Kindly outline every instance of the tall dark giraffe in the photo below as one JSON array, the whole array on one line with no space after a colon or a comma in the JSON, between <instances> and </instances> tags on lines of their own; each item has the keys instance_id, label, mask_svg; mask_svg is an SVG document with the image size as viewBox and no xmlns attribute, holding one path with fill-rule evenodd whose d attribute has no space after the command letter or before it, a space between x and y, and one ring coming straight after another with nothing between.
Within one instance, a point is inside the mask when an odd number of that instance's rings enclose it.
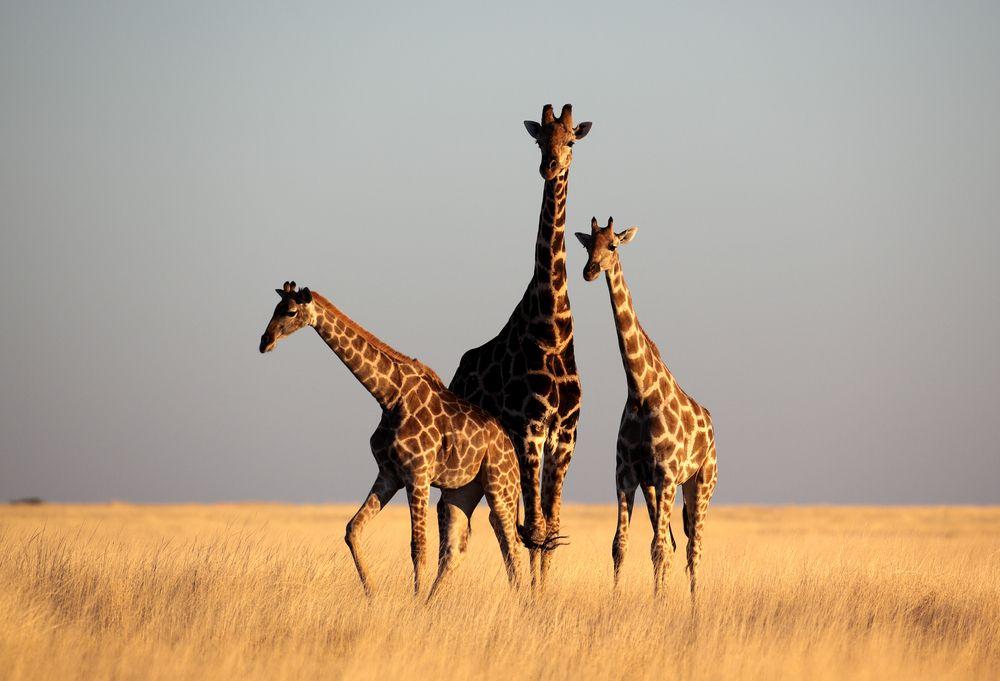
<instances>
[{"instance_id":1,"label":"tall dark giraffe","mask_svg":"<svg viewBox=\"0 0 1000 681\"><path fill-rule=\"evenodd\" d=\"M449 391L434 371L389 347L317 293L297 289L293 281L276 290L281 298L260 340L260 352L269 352L281 338L311 325L382 407L383 415L370 443L379 471L368 497L346 527L346 539L366 594L371 594L371 582L361 554L360 537L365 524L376 515L401 488L406 488L411 516L411 553L414 566L414 593L420 593L426 554L426 519L431 486L441 489L439 516L441 550L437 577L431 589L431 596L453 568L465 544L465 535L473 511L485 493L490 509L490 521L496 534L512 586L519 585L520 571L516 522L520 491L517 458L508 436L495 418Z\"/></svg>"},{"instance_id":2,"label":"tall dark giraffe","mask_svg":"<svg viewBox=\"0 0 1000 681\"><path fill-rule=\"evenodd\" d=\"M530 549L533 585L543 586L553 548L558 544L562 488L575 443L581 396L581 387L574 356L573 325L567 288L565 236L565 216L569 171L575 142L589 133L592 123L584 122L574 128L571 105L566 104L557 118L551 105L544 106L541 122L524 121L528 133L536 140L541 152L540 173L545 181L534 258L534 273L523 296L500 333L484 345L465 352L449 388L499 418L511 438L519 460L525 508L523 539Z\"/></svg>"},{"instance_id":3,"label":"tall dark giraffe","mask_svg":"<svg viewBox=\"0 0 1000 681\"><path fill-rule=\"evenodd\" d=\"M642 488L654 532L651 550L654 572L654 591L662 588L671 554L665 546L670 535L669 521L677 484L683 486L683 523L687 541L687 565L692 596L695 592L705 517L717 480L717 463L713 425L710 413L682 390L664 363L657 347L641 326L634 310L631 294L623 275L618 252L619 247L631 241L638 230L635 226L616 235L611 218L603 229L593 217L590 234L575 233L589 254L583 273L588 282L605 272L617 329L620 351L627 380L628 396L621 420L617 445L616 481L618 501L618 525L612 548L616 586L627 546L627 534L637 485Z\"/></svg>"}]
</instances>

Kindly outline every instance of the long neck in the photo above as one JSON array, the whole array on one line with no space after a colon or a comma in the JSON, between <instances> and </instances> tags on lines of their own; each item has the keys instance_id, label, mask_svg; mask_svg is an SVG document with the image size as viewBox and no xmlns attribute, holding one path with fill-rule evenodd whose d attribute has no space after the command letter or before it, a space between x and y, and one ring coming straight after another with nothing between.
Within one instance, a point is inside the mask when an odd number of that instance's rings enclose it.
<instances>
[{"instance_id":1,"label":"long neck","mask_svg":"<svg viewBox=\"0 0 1000 681\"><path fill-rule=\"evenodd\" d=\"M379 403L383 409L390 409L399 399L401 379L399 369L400 364L407 360L412 361L399 353L370 333L327 300L314 292L316 319L313 326L320 336Z\"/></svg>"},{"instance_id":2,"label":"long neck","mask_svg":"<svg viewBox=\"0 0 1000 681\"><path fill-rule=\"evenodd\" d=\"M527 291L531 321L536 337L556 346L562 346L572 338L572 321L567 286L565 235L566 205L568 186L568 171L552 179L545 181L536 244L534 274Z\"/></svg>"},{"instance_id":3,"label":"long neck","mask_svg":"<svg viewBox=\"0 0 1000 681\"><path fill-rule=\"evenodd\" d=\"M606 271L606 279L616 324L619 346L630 394L640 395L648 383L642 379L647 369L647 359L651 359L654 353L636 316L630 291L624 277L619 259L615 258L614 266Z\"/></svg>"}]
</instances>

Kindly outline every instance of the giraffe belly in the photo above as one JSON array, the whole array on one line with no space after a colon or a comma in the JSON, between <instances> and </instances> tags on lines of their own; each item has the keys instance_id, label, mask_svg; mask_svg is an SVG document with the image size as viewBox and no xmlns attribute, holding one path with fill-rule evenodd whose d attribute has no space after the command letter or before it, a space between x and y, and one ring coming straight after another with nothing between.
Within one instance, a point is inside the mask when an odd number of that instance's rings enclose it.
<instances>
[{"instance_id":1,"label":"giraffe belly","mask_svg":"<svg viewBox=\"0 0 1000 681\"><path fill-rule=\"evenodd\" d=\"M463 433L446 435L442 440L431 484L436 487L444 489L452 489L466 485L477 477L482 466L486 450L484 443L488 441L486 433L476 433L471 434Z\"/></svg>"},{"instance_id":2,"label":"giraffe belly","mask_svg":"<svg viewBox=\"0 0 1000 681\"><path fill-rule=\"evenodd\" d=\"M431 486L440 489L444 489L448 490L463 487L477 478L478 471L470 475L463 471L449 470L442 471L430 482Z\"/></svg>"}]
</instances>

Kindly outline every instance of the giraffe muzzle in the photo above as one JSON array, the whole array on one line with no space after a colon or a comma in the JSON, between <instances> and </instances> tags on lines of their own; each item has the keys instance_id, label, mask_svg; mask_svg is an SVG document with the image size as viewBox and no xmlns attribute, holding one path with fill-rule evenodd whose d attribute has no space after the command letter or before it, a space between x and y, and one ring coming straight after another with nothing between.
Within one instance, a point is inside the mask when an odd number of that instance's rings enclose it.
<instances>
[{"instance_id":1,"label":"giraffe muzzle","mask_svg":"<svg viewBox=\"0 0 1000 681\"><path fill-rule=\"evenodd\" d=\"M262 334L260 341L259 350L261 354L268 352L273 349L274 345L274 338L267 334Z\"/></svg>"},{"instance_id":2,"label":"giraffe muzzle","mask_svg":"<svg viewBox=\"0 0 1000 681\"><path fill-rule=\"evenodd\" d=\"M585 266L583 274L585 280L589 282L595 280L599 276L600 272L600 267L595 264L589 264Z\"/></svg>"},{"instance_id":3,"label":"giraffe muzzle","mask_svg":"<svg viewBox=\"0 0 1000 681\"><path fill-rule=\"evenodd\" d=\"M545 181L552 180L560 174L560 167L557 159L545 160L543 159L539 167L539 172Z\"/></svg>"}]
</instances>

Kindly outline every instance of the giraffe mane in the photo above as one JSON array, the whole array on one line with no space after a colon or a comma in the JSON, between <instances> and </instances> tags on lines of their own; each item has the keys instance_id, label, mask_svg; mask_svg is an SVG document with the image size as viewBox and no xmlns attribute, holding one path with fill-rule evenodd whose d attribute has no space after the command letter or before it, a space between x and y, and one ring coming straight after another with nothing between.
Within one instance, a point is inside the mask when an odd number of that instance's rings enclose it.
<instances>
[{"instance_id":1,"label":"giraffe mane","mask_svg":"<svg viewBox=\"0 0 1000 681\"><path fill-rule=\"evenodd\" d=\"M662 360L662 357L658 348L657 344L653 341L637 318L636 316L636 322L638 326L639 330L642 334L647 344L650 346L654 356Z\"/></svg>"},{"instance_id":2,"label":"giraffe mane","mask_svg":"<svg viewBox=\"0 0 1000 681\"><path fill-rule=\"evenodd\" d=\"M435 371L417 359L403 354L377 337L323 296L313 291L312 294L315 301L320 305L329 309L350 328L354 331L373 347L384 354L392 360L409 365L417 369L435 384L443 388L445 384Z\"/></svg>"}]
</instances>

